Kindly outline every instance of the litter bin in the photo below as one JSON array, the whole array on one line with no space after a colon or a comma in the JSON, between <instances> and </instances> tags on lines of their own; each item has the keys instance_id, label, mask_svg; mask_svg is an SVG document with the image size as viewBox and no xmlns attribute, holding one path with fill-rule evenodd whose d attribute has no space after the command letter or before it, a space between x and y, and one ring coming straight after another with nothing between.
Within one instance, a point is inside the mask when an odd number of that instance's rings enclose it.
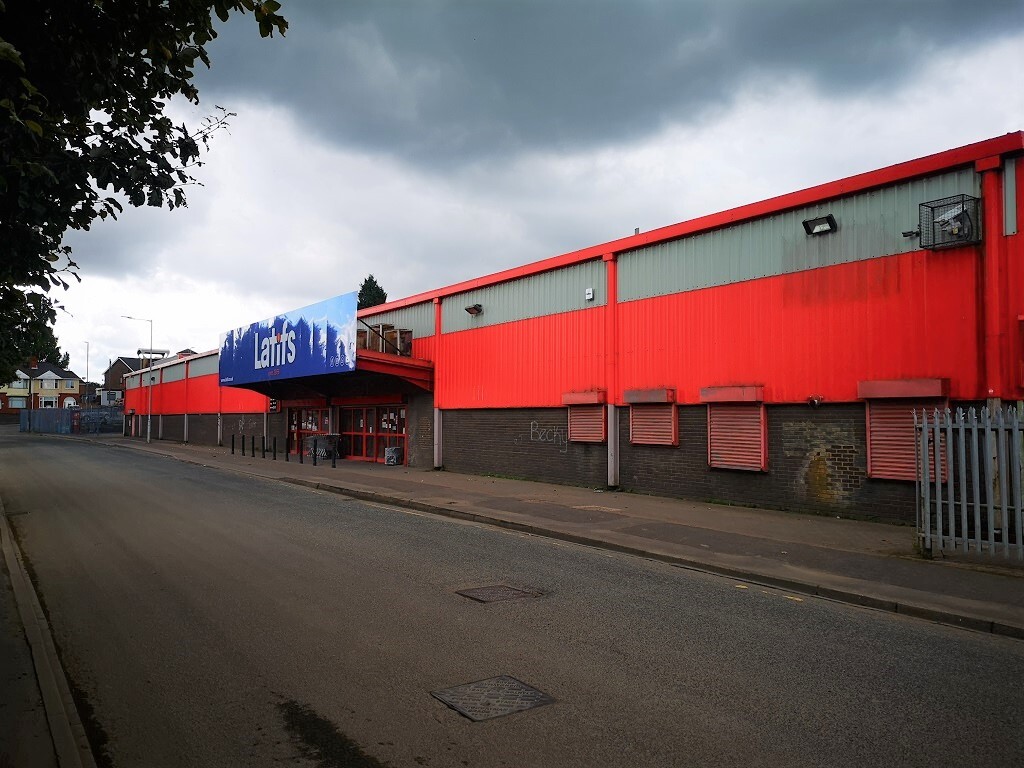
<instances>
[{"instance_id":1,"label":"litter bin","mask_svg":"<svg viewBox=\"0 0 1024 768\"><path fill-rule=\"evenodd\" d=\"M402 449L400 446L394 446L392 447L386 447L384 452L385 464L393 466L400 465L403 463Z\"/></svg>"}]
</instances>

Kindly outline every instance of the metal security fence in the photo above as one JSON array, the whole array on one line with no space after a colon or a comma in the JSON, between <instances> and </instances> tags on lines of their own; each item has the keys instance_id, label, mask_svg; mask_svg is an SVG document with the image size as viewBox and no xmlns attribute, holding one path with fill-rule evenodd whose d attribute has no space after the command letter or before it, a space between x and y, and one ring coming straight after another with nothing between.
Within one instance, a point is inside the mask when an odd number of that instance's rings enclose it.
<instances>
[{"instance_id":1,"label":"metal security fence","mask_svg":"<svg viewBox=\"0 0 1024 768\"><path fill-rule=\"evenodd\" d=\"M23 410L20 415L20 432L28 432L58 434L70 434L72 430L72 410L53 408L43 409Z\"/></svg>"},{"instance_id":2,"label":"metal security fence","mask_svg":"<svg viewBox=\"0 0 1024 768\"><path fill-rule=\"evenodd\" d=\"M1024 427L1016 410L1009 409L993 411L958 408L954 414L951 410L914 413L917 462L917 533L923 551L929 554L934 551L977 553L1024 560L1024 545L1022 541L1022 518L1024 511L1022 495L1022 442Z\"/></svg>"},{"instance_id":3,"label":"metal security fence","mask_svg":"<svg viewBox=\"0 0 1024 768\"><path fill-rule=\"evenodd\" d=\"M23 410L20 414L20 431L53 434L76 434L121 433L123 429L123 411L121 407L99 407L86 410L49 408L43 409Z\"/></svg>"},{"instance_id":4,"label":"metal security fence","mask_svg":"<svg viewBox=\"0 0 1024 768\"><path fill-rule=\"evenodd\" d=\"M124 430L124 415L122 406L105 406L103 407L94 407L79 411L80 417L77 432L85 434L114 433L122 434Z\"/></svg>"}]
</instances>

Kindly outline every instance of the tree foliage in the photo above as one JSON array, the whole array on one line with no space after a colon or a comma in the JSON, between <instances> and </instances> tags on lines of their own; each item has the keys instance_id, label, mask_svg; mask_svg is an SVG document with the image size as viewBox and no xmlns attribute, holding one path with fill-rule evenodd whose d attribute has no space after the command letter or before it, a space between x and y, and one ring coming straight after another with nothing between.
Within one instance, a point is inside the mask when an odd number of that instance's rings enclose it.
<instances>
[{"instance_id":1,"label":"tree foliage","mask_svg":"<svg viewBox=\"0 0 1024 768\"><path fill-rule=\"evenodd\" d=\"M47 361L66 369L70 362L68 354L61 351L59 344L52 327L55 312L51 298L41 294L26 294L27 305L18 322L5 329L4 343L9 345L21 356L12 363L10 373L0 379L0 384L13 380L13 369L25 365L31 357Z\"/></svg>"},{"instance_id":2,"label":"tree foliage","mask_svg":"<svg viewBox=\"0 0 1024 768\"><path fill-rule=\"evenodd\" d=\"M371 273L363 281L359 289L357 301L358 303L358 309L362 309L379 305L387 302L387 294Z\"/></svg>"},{"instance_id":3,"label":"tree foliage","mask_svg":"<svg viewBox=\"0 0 1024 768\"><path fill-rule=\"evenodd\" d=\"M67 230L87 230L97 218L117 217L124 201L133 206L179 207L187 204L183 187L194 182L190 169L199 164L201 148L230 115L222 110L196 130L174 123L165 111L169 100L177 95L197 104L200 96L192 80L196 65L211 66L206 47L216 36L215 18L226 21L235 13L253 16L263 37L287 31L287 21L277 13L281 5L271 0L0 0L0 321L0 380L6 380L23 354L7 337L11 329L25 323L54 320L55 303L43 301L47 292L78 278L70 249L63 241Z\"/></svg>"}]
</instances>

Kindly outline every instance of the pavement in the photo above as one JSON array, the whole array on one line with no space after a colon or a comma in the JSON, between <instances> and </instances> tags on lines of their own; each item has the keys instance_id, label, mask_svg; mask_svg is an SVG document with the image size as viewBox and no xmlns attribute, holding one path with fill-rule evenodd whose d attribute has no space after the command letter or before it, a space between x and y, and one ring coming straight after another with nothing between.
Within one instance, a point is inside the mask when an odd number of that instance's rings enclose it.
<instances>
[{"instance_id":1,"label":"pavement","mask_svg":"<svg viewBox=\"0 0 1024 768\"><path fill-rule=\"evenodd\" d=\"M230 447L186 445L164 441L149 443L116 435L65 437L101 444L116 450L144 451L171 459L279 481L365 500L640 556L752 583L1017 639L1024 639L1024 564L1001 558L937 557L928 561L916 553L914 527L714 504L510 479L347 461L311 463L293 457L232 454ZM4 687L0 708L25 713L24 738L0 736L0 768L10 765L49 765L49 760L11 762L12 756L39 746L39 698L31 686ZM0 675L23 682L34 674L46 688L38 663L33 671L31 654L6 654ZM1 587L7 593L16 570L9 561L0 571ZM5 633L16 616L8 610L0 615Z\"/></svg>"}]
</instances>

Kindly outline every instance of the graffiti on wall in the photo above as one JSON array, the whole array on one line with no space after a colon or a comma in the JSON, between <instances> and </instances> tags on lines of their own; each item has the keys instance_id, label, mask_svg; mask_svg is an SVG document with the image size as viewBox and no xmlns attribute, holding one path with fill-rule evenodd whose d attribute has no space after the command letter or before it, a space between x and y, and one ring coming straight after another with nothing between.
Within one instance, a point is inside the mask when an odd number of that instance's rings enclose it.
<instances>
[{"instance_id":1,"label":"graffiti on wall","mask_svg":"<svg viewBox=\"0 0 1024 768\"><path fill-rule=\"evenodd\" d=\"M548 426L542 425L537 421L531 421L528 434L521 434L515 437L513 442L517 445L532 444L553 444L558 448L559 453L566 454L568 450L568 441L567 428L563 426Z\"/></svg>"}]
</instances>

